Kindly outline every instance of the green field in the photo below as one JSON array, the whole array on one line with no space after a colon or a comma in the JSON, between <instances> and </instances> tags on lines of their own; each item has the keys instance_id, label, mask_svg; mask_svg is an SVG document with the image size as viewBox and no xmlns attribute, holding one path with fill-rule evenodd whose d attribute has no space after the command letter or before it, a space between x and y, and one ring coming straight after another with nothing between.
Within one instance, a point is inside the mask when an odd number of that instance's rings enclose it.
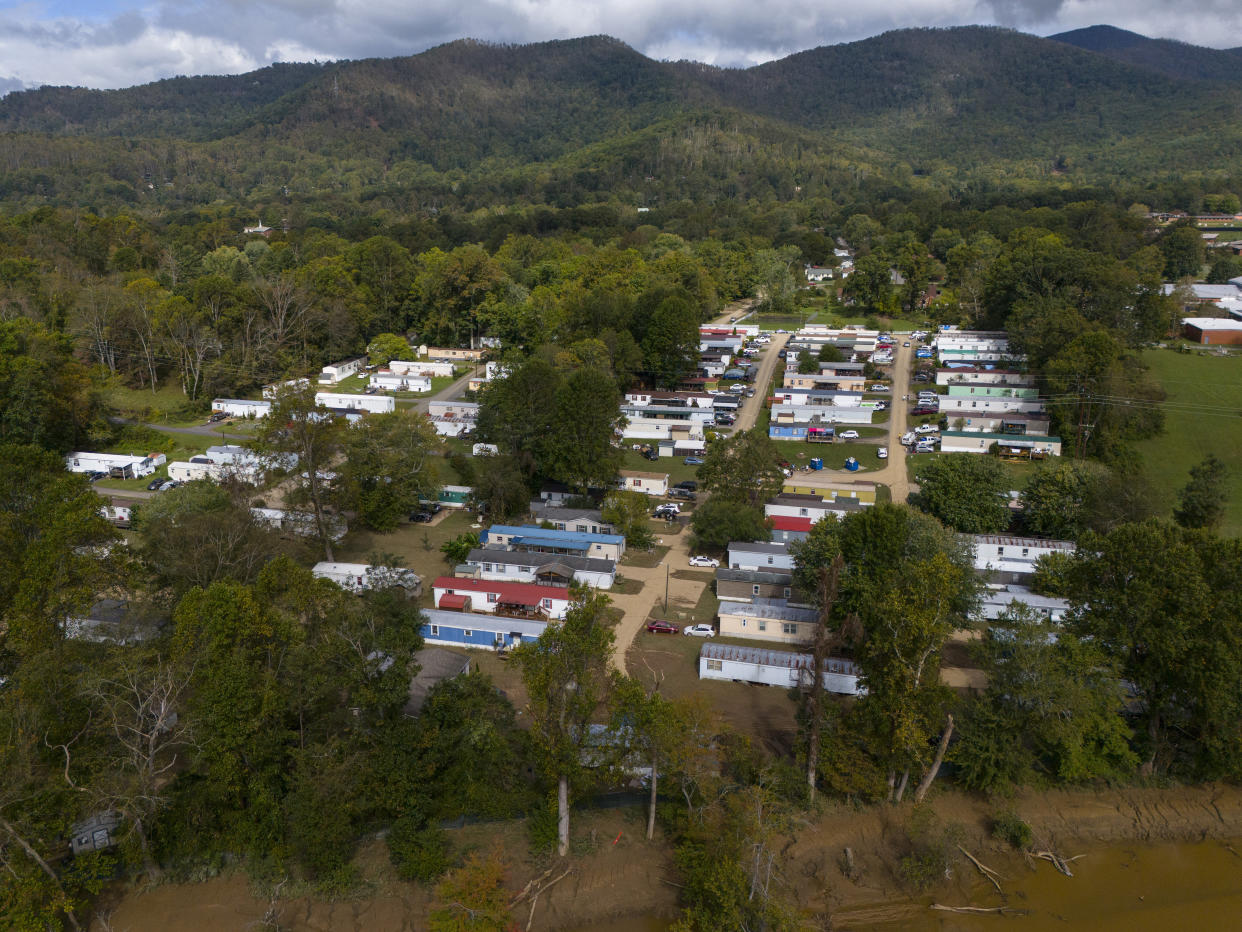
<instances>
[{"instance_id":1,"label":"green field","mask_svg":"<svg viewBox=\"0 0 1242 932\"><path fill-rule=\"evenodd\" d=\"M146 422L180 426L186 426L204 423L210 411L210 399L203 399L198 402L190 402L176 381L168 381L154 392L147 388L130 388L113 379L104 390L104 402L120 416Z\"/></svg>"},{"instance_id":2,"label":"green field","mask_svg":"<svg viewBox=\"0 0 1242 932\"><path fill-rule=\"evenodd\" d=\"M1151 349L1142 356L1154 380L1163 385L1167 394L1165 406L1165 430L1161 435L1137 444L1145 473L1160 492L1164 513L1171 513L1178 490L1189 480L1189 469L1211 453L1228 467L1226 513L1220 532L1234 537L1242 533L1242 356L1222 356Z\"/></svg>"},{"instance_id":3,"label":"green field","mask_svg":"<svg viewBox=\"0 0 1242 932\"><path fill-rule=\"evenodd\" d=\"M817 457L822 459L824 467L828 469L843 469L845 460L852 455L857 459L861 467L859 475L883 468L886 461L877 456L878 445L860 442L812 443L796 440L774 440L784 459L796 466L806 466L810 459Z\"/></svg>"}]
</instances>

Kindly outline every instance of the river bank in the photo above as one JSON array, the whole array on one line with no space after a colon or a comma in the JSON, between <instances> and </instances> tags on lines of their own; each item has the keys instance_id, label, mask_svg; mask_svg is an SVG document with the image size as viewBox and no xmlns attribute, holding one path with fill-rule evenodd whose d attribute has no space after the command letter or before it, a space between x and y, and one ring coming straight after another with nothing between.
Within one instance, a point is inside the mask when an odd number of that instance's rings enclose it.
<instances>
[{"instance_id":1,"label":"river bank","mask_svg":"<svg viewBox=\"0 0 1242 932\"><path fill-rule=\"evenodd\" d=\"M1130 930L1169 928L1170 916L1193 917L1205 928L1222 927L1213 917L1237 916L1242 897L1242 825L1242 789L1224 786L1029 793L998 802L948 791L933 796L918 815L912 806L856 808L833 803L795 835L784 856L784 890L816 929L977 929L996 922L998 917L935 913L929 905L1008 907L1025 914L1016 920L1023 932L1035 932L1070 920L1096 928L1112 927L1113 918ZM302 894L273 902L237 874L195 884L166 883L147 891L119 890L106 908L111 929L141 932L252 928L273 910L278 927L293 932L425 929L431 899L426 889L394 878L381 842L367 845L357 860L364 893L333 903ZM668 843L644 841L642 811L634 809L585 814L575 822L574 872L539 899L531 931L556 932L612 927L655 932L676 913L677 886ZM963 857L953 859L948 877L924 894L913 893L898 868L912 832L941 832L1000 874L1003 896ZM450 834L459 850L499 844L510 864L509 887L518 889L547 865L530 856L522 823L470 827ZM1031 826L1037 846L1071 858L1075 878L1064 877L1045 861L1030 863L991 833L994 818L1009 809ZM845 848L851 849L853 868L846 867Z\"/></svg>"}]
</instances>

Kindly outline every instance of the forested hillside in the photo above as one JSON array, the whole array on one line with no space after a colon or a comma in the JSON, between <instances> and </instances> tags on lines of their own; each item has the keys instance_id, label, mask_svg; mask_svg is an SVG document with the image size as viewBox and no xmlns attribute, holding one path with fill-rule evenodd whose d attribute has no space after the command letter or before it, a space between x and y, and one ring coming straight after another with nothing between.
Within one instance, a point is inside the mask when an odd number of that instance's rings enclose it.
<instances>
[{"instance_id":1,"label":"forested hillside","mask_svg":"<svg viewBox=\"0 0 1242 932\"><path fill-rule=\"evenodd\" d=\"M1153 39L1111 26L1099 25L1053 35L1050 39L1090 51L1126 64L1148 69L1170 77L1195 80L1237 82L1242 76L1242 56L1239 49L1216 50L1167 39Z\"/></svg>"},{"instance_id":2,"label":"forested hillside","mask_svg":"<svg viewBox=\"0 0 1242 932\"><path fill-rule=\"evenodd\" d=\"M276 208L302 198L389 199L396 210L542 201L566 206L606 198L651 205L689 197L785 198L839 193L862 178L956 186L1098 181L1137 173L1153 180L1235 172L1242 157L1241 92L1227 82L1235 55L1166 43L1132 60L996 28L897 31L859 42L821 48L743 71L657 62L606 36L508 47L461 40L408 58L273 67L233 78L179 78L122 91L45 88L0 99L0 201L29 208L45 203L87 205L100 210L123 204L158 210L222 198Z\"/></svg>"}]
</instances>

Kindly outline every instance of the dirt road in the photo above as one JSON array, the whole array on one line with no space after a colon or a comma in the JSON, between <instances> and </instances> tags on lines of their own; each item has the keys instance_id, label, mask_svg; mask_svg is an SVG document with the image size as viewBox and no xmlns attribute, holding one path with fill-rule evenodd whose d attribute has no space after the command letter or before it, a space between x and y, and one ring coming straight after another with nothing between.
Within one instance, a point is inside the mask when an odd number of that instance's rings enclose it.
<instances>
[{"instance_id":1,"label":"dirt road","mask_svg":"<svg viewBox=\"0 0 1242 932\"><path fill-rule=\"evenodd\" d=\"M762 355L757 377L753 383L755 390L755 397L748 398L742 406L735 424L735 432L747 431L754 426L768 399L768 388L778 364L783 366L784 360L779 358L779 353L789 340L790 334L772 334L772 341L765 349Z\"/></svg>"},{"instance_id":2,"label":"dirt road","mask_svg":"<svg viewBox=\"0 0 1242 932\"><path fill-rule=\"evenodd\" d=\"M614 669L626 673L625 658L633 641L650 617L667 617L681 625L677 612L688 613L702 595L704 583L698 580L675 578L672 573L688 568L690 529L685 525L679 534L660 537L657 529L657 538L670 549L661 563L655 567L647 568L630 565L619 567L619 572L624 578L641 582L641 591L631 595L615 594L611 596L614 605L625 613L615 629L615 645L611 660ZM667 591L670 610L667 614L661 609ZM642 671L628 670L633 675L639 675Z\"/></svg>"}]
</instances>

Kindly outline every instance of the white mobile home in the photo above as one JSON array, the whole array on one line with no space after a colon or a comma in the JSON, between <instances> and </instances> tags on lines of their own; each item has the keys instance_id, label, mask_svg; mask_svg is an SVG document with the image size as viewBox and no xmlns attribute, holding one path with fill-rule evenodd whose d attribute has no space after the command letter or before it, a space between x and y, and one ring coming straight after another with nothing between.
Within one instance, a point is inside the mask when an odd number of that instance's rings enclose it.
<instances>
[{"instance_id":1,"label":"white mobile home","mask_svg":"<svg viewBox=\"0 0 1242 932\"><path fill-rule=\"evenodd\" d=\"M1062 451L1062 438L1035 434L1021 435L949 430L941 432L941 453L965 453L988 454L994 445L1006 456L1030 459L1040 459L1049 456L1060 456Z\"/></svg>"},{"instance_id":2,"label":"white mobile home","mask_svg":"<svg viewBox=\"0 0 1242 932\"><path fill-rule=\"evenodd\" d=\"M472 550L465 564L474 578L501 581L532 583L544 585L568 586L575 583L605 590L613 588L616 576L616 563L611 560L556 554L508 550L500 547L485 547ZM457 575L461 575L463 570L459 567Z\"/></svg>"},{"instance_id":3,"label":"white mobile home","mask_svg":"<svg viewBox=\"0 0 1242 932\"><path fill-rule=\"evenodd\" d=\"M999 535L971 535L969 539L974 549L974 568L994 583L1021 584L1027 583L1035 571L1037 559L1047 554L1060 553L1071 556L1077 547L1073 542L1038 538L1018 537Z\"/></svg>"},{"instance_id":4,"label":"white mobile home","mask_svg":"<svg viewBox=\"0 0 1242 932\"><path fill-rule=\"evenodd\" d=\"M669 486L669 475L661 473L623 470L619 474L618 487L630 491L640 492L653 496L667 496Z\"/></svg>"},{"instance_id":5,"label":"white mobile home","mask_svg":"<svg viewBox=\"0 0 1242 932\"><path fill-rule=\"evenodd\" d=\"M334 385L363 371L367 364L367 360L364 356L332 365L324 366L318 380L319 385Z\"/></svg>"},{"instance_id":6,"label":"white mobile home","mask_svg":"<svg viewBox=\"0 0 1242 932\"><path fill-rule=\"evenodd\" d=\"M728 567L732 569L755 570L792 570L794 566L794 559L786 544L766 542L730 542L728 549Z\"/></svg>"},{"instance_id":7,"label":"white mobile home","mask_svg":"<svg viewBox=\"0 0 1242 932\"><path fill-rule=\"evenodd\" d=\"M314 514L309 512L291 511L262 507L252 507L251 512L259 522L276 529L300 536L309 537L317 536L318 532ZM347 528L343 519L336 515L326 515L325 519L329 536L334 542L344 538Z\"/></svg>"},{"instance_id":8,"label":"white mobile home","mask_svg":"<svg viewBox=\"0 0 1242 932\"><path fill-rule=\"evenodd\" d=\"M80 473L89 473L100 472L113 474L121 478L142 478L155 472L158 467L166 462L165 454L132 455L83 452L68 453L65 458L66 468L69 472Z\"/></svg>"},{"instance_id":9,"label":"white mobile home","mask_svg":"<svg viewBox=\"0 0 1242 932\"><path fill-rule=\"evenodd\" d=\"M332 409L340 409L372 413L388 413L395 410L395 400L390 396L320 392L315 395L315 404Z\"/></svg>"},{"instance_id":10,"label":"white mobile home","mask_svg":"<svg viewBox=\"0 0 1242 932\"><path fill-rule=\"evenodd\" d=\"M369 375L369 386L378 390L422 393L429 392L431 388L431 380L430 376L401 373L392 370L380 370Z\"/></svg>"},{"instance_id":11,"label":"white mobile home","mask_svg":"<svg viewBox=\"0 0 1242 932\"><path fill-rule=\"evenodd\" d=\"M271 402L266 400L228 399L214 399L212 403L212 412L217 413L222 413L232 417L239 417L256 419L268 417L271 407Z\"/></svg>"},{"instance_id":12,"label":"white mobile home","mask_svg":"<svg viewBox=\"0 0 1242 932\"><path fill-rule=\"evenodd\" d=\"M442 361L413 361L391 360L388 365L388 369L394 373L406 375L418 375L430 377L450 377L454 375L456 370L452 362Z\"/></svg>"},{"instance_id":13,"label":"white mobile home","mask_svg":"<svg viewBox=\"0 0 1242 932\"><path fill-rule=\"evenodd\" d=\"M992 414L1030 414L1041 415L1046 412L1045 402L1038 398L1002 398L941 396L939 400L939 414L951 420L956 417L967 417Z\"/></svg>"},{"instance_id":14,"label":"white mobile home","mask_svg":"<svg viewBox=\"0 0 1242 932\"><path fill-rule=\"evenodd\" d=\"M958 368L943 368L937 370L935 380L938 385L981 385L1031 387L1035 385L1034 376L1013 370L1004 369Z\"/></svg>"},{"instance_id":15,"label":"white mobile home","mask_svg":"<svg viewBox=\"0 0 1242 932\"><path fill-rule=\"evenodd\" d=\"M319 562L313 567L312 572L315 577L333 581L346 590L357 593L375 589L398 587L404 590L407 597L414 598L421 594L421 581L417 575L410 570L404 568L353 563Z\"/></svg>"},{"instance_id":16,"label":"white mobile home","mask_svg":"<svg viewBox=\"0 0 1242 932\"><path fill-rule=\"evenodd\" d=\"M309 386L309 380L304 378L299 378L271 384L264 386L262 393L263 398L269 400L273 399L280 390L285 389L301 389Z\"/></svg>"},{"instance_id":17,"label":"white mobile home","mask_svg":"<svg viewBox=\"0 0 1242 932\"><path fill-rule=\"evenodd\" d=\"M809 681L813 668L813 659L811 655L751 647L708 643L702 646L699 659L699 678L736 681L777 686L787 689ZM853 662L839 658L826 658L821 672L824 688L831 693L846 695L860 695L866 692L859 682L860 672Z\"/></svg>"},{"instance_id":18,"label":"white mobile home","mask_svg":"<svg viewBox=\"0 0 1242 932\"><path fill-rule=\"evenodd\" d=\"M994 621L1003 613L1010 610L1016 604L1024 606L1036 614L1055 622L1060 622L1069 608L1069 600L1039 595L1020 585L990 585L983 591L980 603L979 614L983 619Z\"/></svg>"}]
</instances>

